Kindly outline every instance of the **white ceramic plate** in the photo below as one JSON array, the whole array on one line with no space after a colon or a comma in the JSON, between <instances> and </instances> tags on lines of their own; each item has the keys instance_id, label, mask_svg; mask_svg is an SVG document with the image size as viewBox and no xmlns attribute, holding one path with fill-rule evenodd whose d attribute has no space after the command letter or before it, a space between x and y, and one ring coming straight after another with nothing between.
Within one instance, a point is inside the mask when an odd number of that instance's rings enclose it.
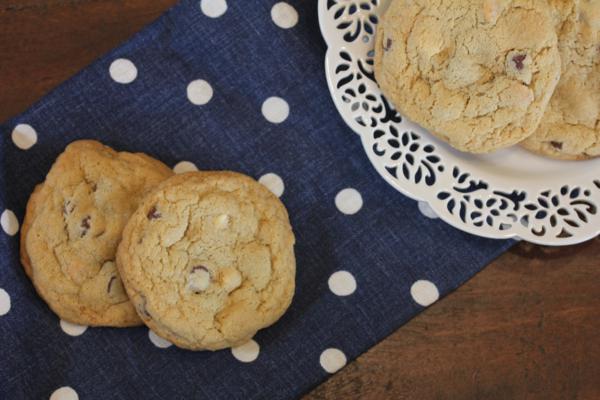
<instances>
[{"instance_id":1,"label":"white ceramic plate","mask_svg":"<svg viewBox=\"0 0 600 400\"><path fill-rule=\"evenodd\" d=\"M360 137L365 151L376 170L393 187L413 199L427 202L444 221L466 232L489 238L518 238L544 245L569 245L585 241L600 234L600 159L581 162L556 161L534 155L516 146L488 155L476 155L461 153L429 134L426 130L402 117L384 97L374 79L373 70L373 50L376 27L379 16L388 4L390 0L319 0L319 18L321 31L328 46L325 63L326 77L331 95L342 118Z\"/></svg>"}]
</instances>

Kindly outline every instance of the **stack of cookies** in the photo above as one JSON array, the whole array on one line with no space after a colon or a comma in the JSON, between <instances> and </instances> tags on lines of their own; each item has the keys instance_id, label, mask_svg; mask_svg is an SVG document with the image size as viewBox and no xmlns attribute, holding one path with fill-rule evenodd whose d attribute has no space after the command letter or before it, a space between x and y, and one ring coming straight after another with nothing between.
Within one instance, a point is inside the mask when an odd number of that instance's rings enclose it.
<instances>
[{"instance_id":1,"label":"stack of cookies","mask_svg":"<svg viewBox=\"0 0 600 400\"><path fill-rule=\"evenodd\" d=\"M157 334L183 348L195 350L215 350L238 345L248 341L259 329L269 326L281 317L291 302L295 285L294 238L285 206L269 190L249 177L233 172L192 172L175 176L166 165L146 155L115 151L95 141L78 141L69 145L53 165L44 183L37 186L28 203L21 238L21 257L24 268L39 294L59 317L70 322L84 325L122 327L146 324Z\"/></svg>"},{"instance_id":2,"label":"stack of cookies","mask_svg":"<svg viewBox=\"0 0 600 400\"><path fill-rule=\"evenodd\" d=\"M559 159L582 160L600 156L600 0L393 0L378 27L375 51L375 75L382 90L402 114L461 151L476 153L485 153L519 143L527 149L539 154Z\"/></svg>"}]
</instances>

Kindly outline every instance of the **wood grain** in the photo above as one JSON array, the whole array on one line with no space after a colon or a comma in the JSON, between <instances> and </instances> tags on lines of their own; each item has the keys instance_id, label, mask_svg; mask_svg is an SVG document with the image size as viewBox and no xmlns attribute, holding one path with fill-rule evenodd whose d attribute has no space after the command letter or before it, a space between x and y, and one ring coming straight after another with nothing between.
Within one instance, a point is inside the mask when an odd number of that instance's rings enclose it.
<instances>
[{"instance_id":1,"label":"wood grain","mask_svg":"<svg viewBox=\"0 0 600 400\"><path fill-rule=\"evenodd\" d=\"M431 307L305 397L313 399L600 399L600 238L583 245L554 250L522 243L500 258L460 289ZM176 0L0 0L0 120L21 112L51 89L152 21L173 4Z\"/></svg>"},{"instance_id":2,"label":"wood grain","mask_svg":"<svg viewBox=\"0 0 600 400\"><path fill-rule=\"evenodd\" d=\"M458 290L428 309L311 393L306 399L535 399L567 399L600 400L600 238L583 245L560 249L543 248L523 243L501 257Z\"/></svg>"},{"instance_id":3,"label":"wood grain","mask_svg":"<svg viewBox=\"0 0 600 400\"><path fill-rule=\"evenodd\" d=\"M154 20L177 1L174 0L0 0L0 119L4 120L20 113L50 90L141 29Z\"/></svg>"}]
</instances>

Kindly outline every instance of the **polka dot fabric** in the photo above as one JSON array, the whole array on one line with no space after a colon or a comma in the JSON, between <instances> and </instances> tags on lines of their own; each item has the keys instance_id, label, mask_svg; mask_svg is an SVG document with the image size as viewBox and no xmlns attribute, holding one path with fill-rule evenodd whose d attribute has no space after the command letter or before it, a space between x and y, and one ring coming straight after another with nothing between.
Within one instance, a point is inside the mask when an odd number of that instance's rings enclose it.
<instances>
[{"instance_id":1,"label":"polka dot fabric","mask_svg":"<svg viewBox=\"0 0 600 400\"><path fill-rule=\"evenodd\" d=\"M512 244L469 236L433 219L423 207L392 189L376 174L362 151L360 140L339 118L326 88L323 67L324 47L318 27L316 1L278 1L184 0L156 22L72 78L21 115L0 125L0 155L3 171L0 175L0 340L9 353L0 369L0 399L109 399L139 398L294 399L340 369L412 317L461 284ZM194 353L177 348L144 327L116 329L77 326L58 319L38 297L19 264L19 235L28 196L48 171L49 166L69 142L79 138L97 139L121 150L145 152L163 161L178 173L199 169L234 169L252 176L281 198L288 209L296 237L297 285L293 304L280 321L231 350Z\"/></svg>"}]
</instances>

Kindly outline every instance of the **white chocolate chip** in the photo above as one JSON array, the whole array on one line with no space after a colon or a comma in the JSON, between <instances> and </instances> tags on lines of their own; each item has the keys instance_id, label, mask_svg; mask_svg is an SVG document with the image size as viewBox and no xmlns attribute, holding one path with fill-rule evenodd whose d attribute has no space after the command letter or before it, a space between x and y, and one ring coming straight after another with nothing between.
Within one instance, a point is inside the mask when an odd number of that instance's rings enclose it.
<instances>
[{"instance_id":1,"label":"white chocolate chip","mask_svg":"<svg viewBox=\"0 0 600 400\"><path fill-rule=\"evenodd\" d=\"M109 297L115 301L123 301L127 300L127 295L124 288L122 281L118 276L112 276L108 283L107 288Z\"/></svg>"},{"instance_id":2,"label":"white chocolate chip","mask_svg":"<svg viewBox=\"0 0 600 400\"><path fill-rule=\"evenodd\" d=\"M218 216L217 216L215 220L215 224L217 228L222 229L224 229L228 227L229 226L230 216L226 214L222 214Z\"/></svg>"},{"instance_id":3,"label":"white chocolate chip","mask_svg":"<svg viewBox=\"0 0 600 400\"><path fill-rule=\"evenodd\" d=\"M221 273L221 284L224 290L229 293L236 289L241 285L242 281L242 277L239 271L233 268L226 268Z\"/></svg>"},{"instance_id":4,"label":"white chocolate chip","mask_svg":"<svg viewBox=\"0 0 600 400\"><path fill-rule=\"evenodd\" d=\"M193 267L188 277L188 289L195 293L199 293L205 291L209 287L211 279L210 273L206 267L201 266Z\"/></svg>"}]
</instances>

